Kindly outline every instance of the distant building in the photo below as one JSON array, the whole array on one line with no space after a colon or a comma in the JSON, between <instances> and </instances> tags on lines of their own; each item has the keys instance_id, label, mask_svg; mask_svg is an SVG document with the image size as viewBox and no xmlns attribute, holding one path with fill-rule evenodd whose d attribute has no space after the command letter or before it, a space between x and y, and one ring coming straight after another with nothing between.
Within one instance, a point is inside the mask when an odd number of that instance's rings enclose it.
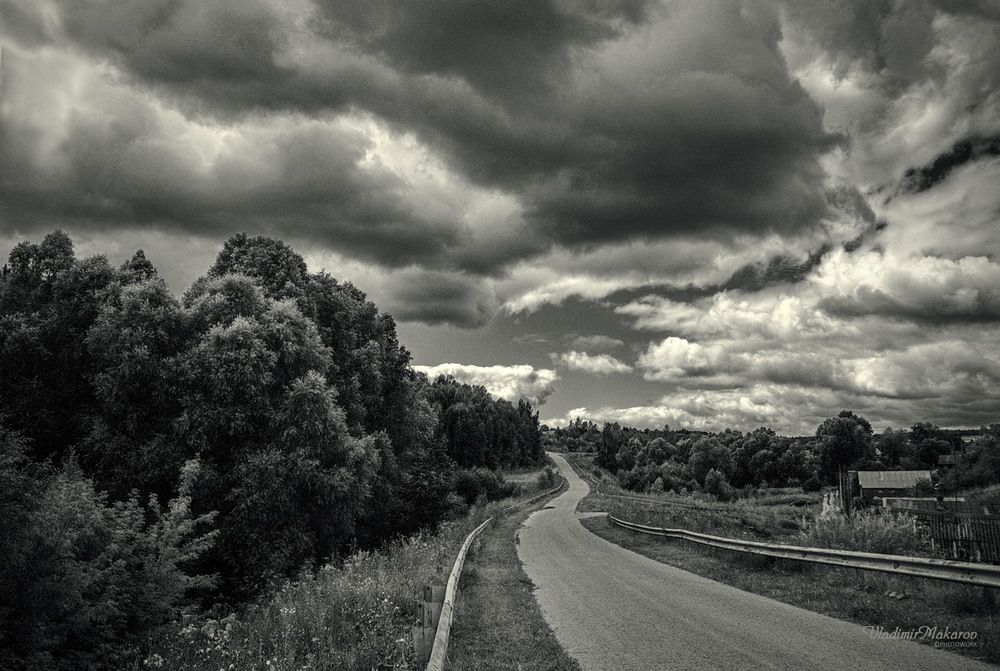
<instances>
[{"instance_id":1,"label":"distant building","mask_svg":"<svg viewBox=\"0 0 1000 671\"><path fill-rule=\"evenodd\" d=\"M944 454L938 456L938 465L950 467L955 465L959 462L961 458L961 454Z\"/></svg>"},{"instance_id":2,"label":"distant building","mask_svg":"<svg viewBox=\"0 0 1000 671\"><path fill-rule=\"evenodd\" d=\"M913 494L917 482L921 480L931 481L931 470L915 470L913 471L858 471L857 475L862 497L869 497L904 496Z\"/></svg>"}]
</instances>

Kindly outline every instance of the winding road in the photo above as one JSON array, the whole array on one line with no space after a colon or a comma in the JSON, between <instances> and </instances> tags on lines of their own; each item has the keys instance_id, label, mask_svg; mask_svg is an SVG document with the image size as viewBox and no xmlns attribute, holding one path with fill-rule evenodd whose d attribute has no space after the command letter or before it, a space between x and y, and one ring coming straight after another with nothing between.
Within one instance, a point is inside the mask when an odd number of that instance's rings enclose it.
<instances>
[{"instance_id":1,"label":"winding road","mask_svg":"<svg viewBox=\"0 0 1000 671\"><path fill-rule=\"evenodd\" d=\"M558 641L585 671L723 670L756 669L864 671L922 671L974 670L995 671L999 668L910 641L874 639L862 626L831 618L718 583L626 550L587 531L578 521L587 515L574 512L578 503L589 491L588 485L575 474L562 456L551 455L569 484L568 490L526 520L518 533L518 554L527 574L536 587L535 593L544 617L554 631Z\"/></svg>"}]
</instances>

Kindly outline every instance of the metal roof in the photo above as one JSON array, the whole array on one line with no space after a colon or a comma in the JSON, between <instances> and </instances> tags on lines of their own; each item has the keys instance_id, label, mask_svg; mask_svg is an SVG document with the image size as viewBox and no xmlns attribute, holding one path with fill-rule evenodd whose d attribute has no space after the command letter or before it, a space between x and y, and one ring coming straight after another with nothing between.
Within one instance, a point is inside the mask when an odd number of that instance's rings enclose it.
<instances>
[{"instance_id":1,"label":"metal roof","mask_svg":"<svg viewBox=\"0 0 1000 671\"><path fill-rule=\"evenodd\" d=\"M922 479L931 480L931 474L930 470L918 470L916 471L858 471L858 475L860 486L865 489L877 489L910 488L914 486L917 481Z\"/></svg>"}]
</instances>

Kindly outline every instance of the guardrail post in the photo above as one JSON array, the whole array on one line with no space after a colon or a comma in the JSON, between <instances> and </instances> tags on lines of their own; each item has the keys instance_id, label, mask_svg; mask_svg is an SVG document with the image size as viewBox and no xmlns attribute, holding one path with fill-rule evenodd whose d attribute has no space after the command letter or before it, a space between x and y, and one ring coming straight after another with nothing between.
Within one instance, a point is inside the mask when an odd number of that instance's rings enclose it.
<instances>
[{"instance_id":1,"label":"guardrail post","mask_svg":"<svg viewBox=\"0 0 1000 671\"><path fill-rule=\"evenodd\" d=\"M419 623L411 628L416 657L421 664L426 664L430 658L431 652L442 610L446 591L445 586L435 585L426 585L423 590L423 600L416 604L416 616Z\"/></svg>"}]
</instances>

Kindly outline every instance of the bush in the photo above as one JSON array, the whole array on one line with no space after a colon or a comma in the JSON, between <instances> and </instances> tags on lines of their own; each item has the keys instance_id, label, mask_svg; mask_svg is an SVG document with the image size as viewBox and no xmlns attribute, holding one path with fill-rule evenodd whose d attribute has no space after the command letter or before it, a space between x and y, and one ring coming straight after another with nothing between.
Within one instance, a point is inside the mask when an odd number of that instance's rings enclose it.
<instances>
[{"instance_id":1,"label":"bush","mask_svg":"<svg viewBox=\"0 0 1000 671\"><path fill-rule=\"evenodd\" d=\"M822 488L822 483L817 477L813 476L803 481L802 488L803 492L819 492Z\"/></svg>"},{"instance_id":2,"label":"bush","mask_svg":"<svg viewBox=\"0 0 1000 671\"><path fill-rule=\"evenodd\" d=\"M705 477L704 490L707 493L715 496L721 501L731 501L734 497L734 490L726 478L724 474L713 468L708 471Z\"/></svg>"},{"instance_id":3,"label":"bush","mask_svg":"<svg viewBox=\"0 0 1000 671\"><path fill-rule=\"evenodd\" d=\"M916 524L916 519L905 514L872 510L858 513L851 517L834 515L824 519L819 518L810 526L803 528L800 537L803 545L863 552L919 556L932 554L932 544L927 532Z\"/></svg>"},{"instance_id":4,"label":"bush","mask_svg":"<svg viewBox=\"0 0 1000 671\"><path fill-rule=\"evenodd\" d=\"M492 501L519 495L520 487L517 483L504 481L500 473L481 467L470 469L460 469L456 470L454 490L464 501L468 505L474 504L481 497L488 501Z\"/></svg>"},{"instance_id":5,"label":"bush","mask_svg":"<svg viewBox=\"0 0 1000 671\"><path fill-rule=\"evenodd\" d=\"M184 568L204 552L214 540L214 532L199 536L195 528L211 518L191 519L189 487L197 472L197 462L190 462L182 479L181 493L163 511L153 498L146 509L135 498L110 505L73 464L49 478L15 547L3 548L6 560L25 569L3 581L9 591L3 599L16 616L0 620L0 660L19 659L26 667L64 670L117 668L146 635L188 611L190 591L210 587L211 580L188 575Z\"/></svg>"},{"instance_id":6,"label":"bush","mask_svg":"<svg viewBox=\"0 0 1000 671\"><path fill-rule=\"evenodd\" d=\"M556 477L555 476L555 471L550 467L546 467L539 475L537 479L537 488L540 490L545 490L550 489L555 486Z\"/></svg>"}]
</instances>

